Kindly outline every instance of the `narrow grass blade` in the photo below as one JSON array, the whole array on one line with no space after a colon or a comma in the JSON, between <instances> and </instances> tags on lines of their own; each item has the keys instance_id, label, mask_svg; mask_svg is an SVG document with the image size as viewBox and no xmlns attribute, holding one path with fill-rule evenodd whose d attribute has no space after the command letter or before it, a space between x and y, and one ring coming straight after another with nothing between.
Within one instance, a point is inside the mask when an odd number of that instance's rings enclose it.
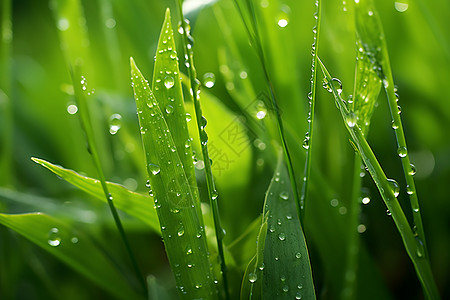
<instances>
[{"instance_id":1,"label":"narrow grass blade","mask_svg":"<svg viewBox=\"0 0 450 300\"><path fill-rule=\"evenodd\" d=\"M0 176L0 184L4 186L10 185L13 177L12 158L12 149L13 145L12 141L13 133L13 116L11 98L11 52L13 35L12 24L12 0L4 0L0 5L1 6L0 25L1 30L0 35L0 73L2 74L0 78L0 128L3 128L0 132L0 139L1 143L0 150L0 170L2 170L2 176Z\"/></svg>"},{"instance_id":2,"label":"narrow grass blade","mask_svg":"<svg viewBox=\"0 0 450 300\"><path fill-rule=\"evenodd\" d=\"M262 282L264 266L264 256L265 240L267 236L267 227L268 229L267 215L263 215L263 221L260 227L259 232L257 239L256 246L257 244L256 254L249 263L245 271L242 282L240 299L261 299L262 295Z\"/></svg>"},{"instance_id":3,"label":"narrow grass blade","mask_svg":"<svg viewBox=\"0 0 450 300\"><path fill-rule=\"evenodd\" d=\"M268 231L265 239L263 267L263 299L315 299L315 293L308 253L306 242L298 216L296 212L296 205L293 192L290 185L290 179L284 161L280 159L275 173L272 179L266 195L264 210L264 215L267 215L267 223Z\"/></svg>"},{"instance_id":4,"label":"narrow grass blade","mask_svg":"<svg viewBox=\"0 0 450 300\"><path fill-rule=\"evenodd\" d=\"M363 50L376 66L378 76L382 79L388 100L392 121L392 127L394 131L397 143L397 153L401 160L405 178L407 185L406 189L410 199L414 223L414 231L417 233L419 241L423 244L423 256L428 257L425 235L421 217L420 209L413 176L414 172L409 157L404 133L400 115L401 111L398 101L399 100L395 90L392 72L391 70L387 47L381 22L377 11L371 0L364 0L355 4L355 20L357 33L363 45Z\"/></svg>"},{"instance_id":5,"label":"narrow grass blade","mask_svg":"<svg viewBox=\"0 0 450 300\"><path fill-rule=\"evenodd\" d=\"M278 106L278 102L268 69L266 62L265 55L262 47L262 43L257 22L256 13L252 1L249 0L245 0L245 8L241 5L239 0L233 0L240 14L248 35L249 39L257 54L264 76L268 88L271 101L271 107L275 114L279 138L285 159L295 202L297 206L297 214L301 220L300 206L301 208L300 198L291 157L287 144L283 122L280 111Z\"/></svg>"},{"instance_id":6,"label":"narrow grass blade","mask_svg":"<svg viewBox=\"0 0 450 300\"><path fill-rule=\"evenodd\" d=\"M153 94L147 82L131 58L131 69L132 81L140 125L142 141L145 149L149 182L154 195L154 200L161 227L166 250L170 264L175 276L180 296L185 299L202 298L216 298L216 293L206 241L205 232L203 225L202 216L198 214L199 208L195 206L198 200L193 200L193 193L180 158L179 152L185 150L176 148L171 131L168 126L159 103Z\"/></svg>"},{"instance_id":7,"label":"narrow grass blade","mask_svg":"<svg viewBox=\"0 0 450 300\"><path fill-rule=\"evenodd\" d=\"M312 147L314 123L315 107L316 91L317 69L316 67L318 63L317 60L319 48L319 39L321 15L321 0L316 0L315 4L316 10L314 14L315 22L313 29L312 57L312 72L310 80L310 91L307 96L309 104L309 110L307 118L308 126L308 131L306 132L304 141L302 146L306 151L305 167L304 172L303 184L300 199L300 211L302 215L301 221L303 222L305 207L305 203L307 199L308 191L308 185L311 175L311 161Z\"/></svg>"},{"instance_id":8,"label":"narrow grass blade","mask_svg":"<svg viewBox=\"0 0 450 300\"><path fill-rule=\"evenodd\" d=\"M347 103L350 111L355 115L356 121L360 126L363 133L367 135L369 129L371 117L381 89L381 81L376 72L376 67L363 50L361 41L357 39L356 50L357 50L354 91L353 96L350 96ZM347 250L345 274L351 274L344 277L344 282L341 293L341 299L356 299L357 295L357 282L358 262L360 246L359 234L357 230L359 224L361 205L361 190L362 178L360 177L362 161L359 155L356 151L354 161L351 203L349 206Z\"/></svg>"},{"instance_id":9,"label":"narrow grass blade","mask_svg":"<svg viewBox=\"0 0 450 300\"><path fill-rule=\"evenodd\" d=\"M142 299L144 298L130 288L130 285L107 258L107 257L89 238L79 231L71 224L67 223L42 213L31 213L15 215L0 214L0 223L17 232L32 242L50 253L72 268L79 272L113 295L122 299Z\"/></svg>"},{"instance_id":10,"label":"narrow grass blade","mask_svg":"<svg viewBox=\"0 0 450 300\"><path fill-rule=\"evenodd\" d=\"M341 98L340 93L333 82L336 82L319 59L319 62L325 77L325 86L329 92L333 93L337 105L340 111L346 127L349 132L356 147L379 191L386 205L390 212L403 241L406 250L414 265L418 277L422 284L427 299L440 299L437 288L434 280L429 261L424 255L424 246L419 239L416 238L400 205L396 197L398 194L398 184L391 179L388 179L364 136L363 132L357 123L354 113L350 112L344 100Z\"/></svg>"},{"instance_id":11,"label":"narrow grass blade","mask_svg":"<svg viewBox=\"0 0 450 300\"><path fill-rule=\"evenodd\" d=\"M208 136L205 128L207 124L207 120L203 115L200 100L200 82L197 78L197 74L194 63L193 38L190 33L190 26L187 19L184 18L182 6L182 0L177 1L180 19L179 32L182 36L183 45L185 60L185 65L189 72L190 86L190 93L191 99L194 104L197 126L205 168L207 188L214 221L217 245L219 255L225 298L229 299L228 283L227 276L227 270L223 246L223 240L225 235L225 231L221 224L218 203L218 193L216 189L211 168L211 159L208 150Z\"/></svg>"},{"instance_id":12,"label":"narrow grass blade","mask_svg":"<svg viewBox=\"0 0 450 300\"><path fill-rule=\"evenodd\" d=\"M114 196L114 202L117 208L140 220L149 225L151 229L159 233L160 233L160 228L157 216L156 211L153 205L153 197L133 192L118 184L106 182L108 189ZM33 161L48 169L56 175L84 191L93 196L98 200L106 202L103 189L99 180L83 176L72 170L66 169L41 159L36 158L32 158Z\"/></svg>"}]
</instances>

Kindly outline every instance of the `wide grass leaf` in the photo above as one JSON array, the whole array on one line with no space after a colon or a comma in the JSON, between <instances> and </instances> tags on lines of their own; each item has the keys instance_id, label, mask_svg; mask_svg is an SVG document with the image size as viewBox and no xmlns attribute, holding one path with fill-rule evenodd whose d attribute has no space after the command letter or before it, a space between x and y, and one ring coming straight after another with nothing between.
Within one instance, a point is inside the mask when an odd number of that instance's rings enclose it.
<instances>
[{"instance_id":1,"label":"wide grass leaf","mask_svg":"<svg viewBox=\"0 0 450 300\"><path fill-rule=\"evenodd\" d=\"M267 235L265 240L263 265L257 267L263 267L263 284L262 288L263 299L315 299L315 293L307 247L305 239L300 222L298 218L293 192L291 188L289 176L284 161L280 159L275 173L271 181L266 197L264 211L264 215L267 215Z\"/></svg>"},{"instance_id":2,"label":"wide grass leaf","mask_svg":"<svg viewBox=\"0 0 450 300\"><path fill-rule=\"evenodd\" d=\"M173 115L171 110L161 106L166 100L156 99L147 82L131 58L131 74L139 120L141 135L146 157L149 182L153 193L166 250L172 270L174 273L180 296L187 299L200 298L216 298L216 292L205 234L199 201L195 190L197 186L192 186L181 157L186 156L185 152L187 148L184 140L181 149L179 141L174 141L180 137L175 131L179 128L186 128L186 118L178 114ZM156 74L177 75L172 72L180 72L168 63L159 65ZM169 13L167 13L164 23L161 37L164 38L166 31L172 32ZM165 48L166 43L161 42L162 49L158 48L157 52L166 50L167 55L176 57L175 48ZM174 88L175 82L171 78L164 78L164 84L159 88L170 89ZM169 128L167 118L174 118L174 128ZM177 103L182 103L180 98L173 101ZM178 93L176 97L182 97Z\"/></svg>"},{"instance_id":3,"label":"wide grass leaf","mask_svg":"<svg viewBox=\"0 0 450 300\"><path fill-rule=\"evenodd\" d=\"M153 197L144 195L127 190L126 188L118 184L107 182L108 189L114 198L114 203L117 208L142 221L150 226L150 228L159 233L160 232L160 228L155 208L154 209ZM106 203L106 199L101 184L99 180L80 175L74 171L53 164L44 160L36 158L32 158L33 161L48 169L56 175L91 195L96 199Z\"/></svg>"},{"instance_id":4,"label":"wide grass leaf","mask_svg":"<svg viewBox=\"0 0 450 300\"><path fill-rule=\"evenodd\" d=\"M0 214L0 223L20 234L32 242L50 253L97 284L116 297L124 299L142 299L135 291L131 289L129 284L107 257L103 251L96 247L93 241L76 229L73 225L42 213L31 213L14 215L8 214Z\"/></svg>"}]
</instances>

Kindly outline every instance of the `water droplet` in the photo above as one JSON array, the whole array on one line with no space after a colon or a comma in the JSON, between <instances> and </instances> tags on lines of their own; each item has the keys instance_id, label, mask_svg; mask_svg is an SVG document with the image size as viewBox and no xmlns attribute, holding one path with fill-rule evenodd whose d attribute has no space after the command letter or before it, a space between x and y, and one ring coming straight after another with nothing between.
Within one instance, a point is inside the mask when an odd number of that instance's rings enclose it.
<instances>
[{"instance_id":1,"label":"water droplet","mask_svg":"<svg viewBox=\"0 0 450 300\"><path fill-rule=\"evenodd\" d=\"M398 114L401 114L402 110L400 106L398 104L397 108L398 110Z\"/></svg>"},{"instance_id":2,"label":"water droplet","mask_svg":"<svg viewBox=\"0 0 450 300\"><path fill-rule=\"evenodd\" d=\"M364 233L366 230L366 226L363 224L359 224L357 227L358 234L359 233Z\"/></svg>"},{"instance_id":3,"label":"water droplet","mask_svg":"<svg viewBox=\"0 0 450 300\"><path fill-rule=\"evenodd\" d=\"M71 238L71 242L74 244L77 244L79 241L78 237L75 236Z\"/></svg>"},{"instance_id":4,"label":"water droplet","mask_svg":"<svg viewBox=\"0 0 450 300\"><path fill-rule=\"evenodd\" d=\"M201 129L204 129L206 127L207 123L207 121L205 117L203 116L202 115L200 122Z\"/></svg>"},{"instance_id":5,"label":"water droplet","mask_svg":"<svg viewBox=\"0 0 450 300\"><path fill-rule=\"evenodd\" d=\"M398 184L395 180L391 179L387 179L388 183L388 184L394 195L396 197L398 196L400 192L400 188Z\"/></svg>"},{"instance_id":6,"label":"water droplet","mask_svg":"<svg viewBox=\"0 0 450 300\"><path fill-rule=\"evenodd\" d=\"M188 246L186 250L186 255L191 255L193 252L192 248L189 246Z\"/></svg>"},{"instance_id":7,"label":"water droplet","mask_svg":"<svg viewBox=\"0 0 450 300\"><path fill-rule=\"evenodd\" d=\"M190 122L192 118L190 114L188 113L186 113L186 121L189 122Z\"/></svg>"},{"instance_id":8,"label":"water droplet","mask_svg":"<svg viewBox=\"0 0 450 300\"><path fill-rule=\"evenodd\" d=\"M301 300L302 298L302 296L300 292L297 292L295 298L297 300Z\"/></svg>"},{"instance_id":9,"label":"water droplet","mask_svg":"<svg viewBox=\"0 0 450 300\"><path fill-rule=\"evenodd\" d=\"M301 254L300 252L297 252L295 255L296 258L299 259L300 259L302 255Z\"/></svg>"},{"instance_id":10,"label":"water droplet","mask_svg":"<svg viewBox=\"0 0 450 300\"><path fill-rule=\"evenodd\" d=\"M164 79L164 86L168 89L172 88L174 85L175 84L174 79L172 76L166 76Z\"/></svg>"},{"instance_id":11,"label":"water droplet","mask_svg":"<svg viewBox=\"0 0 450 300\"><path fill-rule=\"evenodd\" d=\"M160 172L160 168L159 166L155 164L149 163L148 166L148 168L153 175L158 175Z\"/></svg>"},{"instance_id":12,"label":"water droplet","mask_svg":"<svg viewBox=\"0 0 450 300\"><path fill-rule=\"evenodd\" d=\"M113 29L116 25L116 20L112 18L108 18L105 22L105 26L109 29Z\"/></svg>"},{"instance_id":13,"label":"water droplet","mask_svg":"<svg viewBox=\"0 0 450 300\"><path fill-rule=\"evenodd\" d=\"M215 75L214 73L208 72L203 75L203 83L206 88L212 88L215 84L215 79L216 81Z\"/></svg>"},{"instance_id":14,"label":"water droplet","mask_svg":"<svg viewBox=\"0 0 450 300\"><path fill-rule=\"evenodd\" d=\"M410 165L410 169L408 173L409 175L414 176L416 173L416 169L415 165L411 164Z\"/></svg>"},{"instance_id":15,"label":"water droplet","mask_svg":"<svg viewBox=\"0 0 450 300\"><path fill-rule=\"evenodd\" d=\"M399 2L395 2L394 5L395 9L399 12L405 12L408 8L409 7L408 3Z\"/></svg>"},{"instance_id":16,"label":"water droplet","mask_svg":"<svg viewBox=\"0 0 450 300\"><path fill-rule=\"evenodd\" d=\"M253 273L249 273L248 276L249 281L252 283L256 282L257 280L257 274Z\"/></svg>"},{"instance_id":17,"label":"water droplet","mask_svg":"<svg viewBox=\"0 0 450 300\"><path fill-rule=\"evenodd\" d=\"M414 190L408 185L407 184L406 190L408 195L413 195L414 194Z\"/></svg>"},{"instance_id":18,"label":"water droplet","mask_svg":"<svg viewBox=\"0 0 450 300\"><path fill-rule=\"evenodd\" d=\"M339 201L337 199L333 199L330 201L330 205L333 207L337 207L339 205Z\"/></svg>"},{"instance_id":19,"label":"water droplet","mask_svg":"<svg viewBox=\"0 0 450 300\"><path fill-rule=\"evenodd\" d=\"M78 107L74 104L70 104L69 106L68 104L67 111L68 113L72 115L77 113L78 111Z\"/></svg>"},{"instance_id":20,"label":"water droplet","mask_svg":"<svg viewBox=\"0 0 450 300\"><path fill-rule=\"evenodd\" d=\"M282 241L283 241L287 238L286 237L285 233L280 233L278 236L278 238Z\"/></svg>"},{"instance_id":21,"label":"water droplet","mask_svg":"<svg viewBox=\"0 0 450 300\"><path fill-rule=\"evenodd\" d=\"M61 31L66 31L70 26L69 20L65 18L60 18L57 23L57 28Z\"/></svg>"},{"instance_id":22,"label":"water droplet","mask_svg":"<svg viewBox=\"0 0 450 300\"><path fill-rule=\"evenodd\" d=\"M177 208L170 208L170 211L175 214L177 214L181 211Z\"/></svg>"},{"instance_id":23,"label":"water droplet","mask_svg":"<svg viewBox=\"0 0 450 300\"><path fill-rule=\"evenodd\" d=\"M346 119L347 125L351 128L355 126L357 122L357 117L355 113L351 112L347 115Z\"/></svg>"},{"instance_id":24,"label":"water droplet","mask_svg":"<svg viewBox=\"0 0 450 300\"><path fill-rule=\"evenodd\" d=\"M389 216L391 216L391 213L389 209L387 211L386 209L386 214Z\"/></svg>"},{"instance_id":25,"label":"water droplet","mask_svg":"<svg viewBox=\"0 0 450 300\"><path fill-rule=\"evenodd\" d=\"M121 127L122 117L120 114L113 114L109 119L109 130L110 134L114 135L119 131Z\"/></svg>"},{"instance_id":26,"label":"water droplet","mask_svg":"<svg viewBox=\"0 0 450 300\"><path fill-rule=\"evenodd\" d=\"M407 156L407 151L406 147L399 147L397 151L397 152L399 156L400 157L402 158Z\"/></svg>"},{"instance_id":27,"label":"water droplet","mask_svg":"<svg viewBox=\"0 0 450 300\"><path fill-rule=\"evenodd\" d=\"M61 242L61 238L59 234L59 229L57 228L51 228L48 234L48 243L49 245L54 247L59 246Z\"/></svg>"},{"instance_id":28,"label":"water droplet","mask_svg":"<svg viewBox=\"0 0 450 300\"><path fill-rule=\"evenodd\" d=\"M179 230L178 228L177 234L179 237L183 236L185 232L184 227L183 225L180 225Z\"/></svg>"},{"instance_id":29,"label":"water droplet","mask_svg":"<svg viewBox=\"0 0 450 300\"><path fill-rule=\"evenodd\" d=\"M365 205L369 204L371 200L369 197L365 197L362 199L362 203Z\"/></svg>"},{"instance_id":30,"label":"water droplet","mask_svg":"<svg viewBox=\"0 0 450 300\"><path fill-rule=\"evenodd\" d=\"M289 199L289 195L287 191L284 191L279 194L280 199L284 200L288 200Z\"/></svg>"},{"instance_id":31,"label":"water droplet","mask_svg":"<svg viewBox=\"0 0 450 300\"><path fill-rule=\"evenodd\" d=\"M289 291L289 287L286 285L285 284L282 288L283 292L286 293Z\"/></svg>"},{"instance_id":32,"label":"water droplet","mask_svg":"<svg viewBox=\"0 0 450 300\"><path fill-rule=\"evenodd\" d=\"M172 105L168 104L165 108L165 110L167 114L171 114L172 113L174 109Z\"/></svg>"},{"instance_id":33,"label":"water droplet","mask_svg":"<svg viewBox=\"0 0 450 300\"><path fill-rule=\"evenodd\" d=\"M202 286L202 284L201 283L197 283L195 286L196 289L200 289Z\"/></svg>"},{"instance_id":34,"label":"water droplet","mask_svg":"<svg viewBox=\"0 0 450 300\"><path fill-rule=\"evenodd\" d=\"M289 22L287 18L283 17L284 18L279 19L277 23L279 27L283 28L287 26Z\"/></svg>"},{"instance_id":35,"label":"water droplet","mask_svg":"<svg viewBox=\"0 0 450 300\"><path fill-rule=\"evenodd\" d=\"M396 130L399 128L398 124L394 121L392 121L392 127L395 131Z\"/></svg>"}]
</instances>

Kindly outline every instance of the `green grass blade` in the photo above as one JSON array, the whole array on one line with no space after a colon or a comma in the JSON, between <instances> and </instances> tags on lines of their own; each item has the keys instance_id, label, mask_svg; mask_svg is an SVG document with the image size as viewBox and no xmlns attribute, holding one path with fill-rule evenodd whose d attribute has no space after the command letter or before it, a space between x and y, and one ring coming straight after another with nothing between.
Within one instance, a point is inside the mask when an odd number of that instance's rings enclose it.
<instances>
[{"instance_id":1,"label":"green grass blade","mask_svg":"<svg viewBox=\"0 0 450 300\"><path fill-rule=\"evenodd\" d=\"M118 184L106 182L108 189L114 197L114 202L117 208L138 219L149 225L150 228L156 232L160 233L160 228L156 212L153 203L153 197L133 192ZM36 158L32 158L33 161L41 165L66 181L93 196L98 200L106 202L103 189L99 180L80 175L74 171L53 164L44 160Z\"/></svg>"},{"instance_id":2,"label":"green grass blade","mask_svg":"<svg viewBox=\"0 0 450 300\"><path fill-rule=\"evenodd\" d=\"M306 154L304 174L303 183L300 198L300 209L302 216L301 220L304 218L305 204L308 194L308 185L311 175L311 160L314 123L315 107L316 91L317 71L316 67L318 63L317 61L319 46L321 11L321 0L316 0L315 4L316 6L316 10L314 14L315 20L315 24L313 28L313 32L312 57L312 72L310 80L310 91L308 94L309 108L308 117L307 115L308 128L303 145L306 150Z\"/></svg>"},{"instance_id":3,"label":"green grass blade","mask_svg":"<svg viewBox=\"0 0 450 300\"><path fill-rule=\"evenodd\" d=\"M341 97L336 87L333 83L333 78L319 59L319 62L325 77L326 83L326 87L334 96L346 127L349 132L356 147L379 191L386 205L390 212L403 241L406 250L416 270L417 275L423 287L427 299L440 299L439 294L434 280L429 261L424 255L424 247L420 240L416 239L405 215L396 197L398 193L398 183L387 178L382 168L376 158L356 120L354 113L350 112L345 102Z\"/></svg>"},{"instance_id":4,"label":"green grass blade","mask_svg":"<svg viewBox=\"0 0 450 300\"><path fill-rule=\"evenodd\" d=\"M193 200L193 193L178 152L185 149L177 149L161 108L150 87L131 58L131 69L132 81L140 125L142 141L145 149L149 182L154 194L154 199L165 245L170 264L176 279L178 290L181 297L186 299L201 298L216 298L216 293L209 258L202 218L198 213L199 209L195 204L198 200Z\"/></svg>"},{"instance_id":5,"label":"green grass blade","mask_svg":"<svg viewBox=\"0 0 450 300\"><path fill-rule=\"evenodd\" d=\"M31 213L29 214L20 214L16 215L0 214L0 223L17 232L38 246L44 249L65 263L91 280L113 295L122 299L143 299L141 296L131 289L129 284L119 272L107 257L88 237L77 231L73 224L70 224L42 213Z\"/></svg>"},{"instance_id":6,"label":"green grass blade","mask_svg":"<svg viewBox=\"0 0 450 300\"><path fill-rule=\"evenodd\" d=\"M0 72L2 75L0 78L0 128L2 128L0 135L1 146L0 147L0 170L2 170L2 176L0 176L0 184L4 186L9 184L10 186L13 175L12 161L13 133L13 119L12 104L10 99L11 95L11 79L12 75L11 64L11 52L13 35L12 26L12 0L4 0L0 5L1 6L0 25Z\"/></svg>"},{"instance_id":7,"label":"green grass blade","mask_svg":"<svg viewBox=\"0 0 450 300\"><path fill-rule=\"evenodd\" d=\"M121 221L113 201L113 196L110 192L106 183L106 180L100 158L95 141L95 137L87 101L86 97L91 94L87 90L87 85L85 77L81 75L81 66L76 65L74 70L71 70L72 82L74 86L75 96L76 96L82 128L85 133L89 152L93 160L93 162L98 174L100 183L107 203L109 207L118 231L122 239L135 273L141 284L142 289L145 295L147 286L135 258Z\"/></svg>"},{"instance_id":8,"label":"green grass blade","mask_svg":"<svg viewBox=\"0 0 450 300\"><path fill-rule=\"evenodd\" d=\"M186 112L184 106L181 79L179 72L179 67L170 14L167 9L164 23L160 35L157 50L155 57L155 62L152 85L153 96L158 100L158 104L165 115L165 120L170 131L176 148L185 150L178 153L193 193L193 199L200 215L201 213L194 167L192 155L191 140L189 136L186 119Z\"/></svg>"},{"instance_id":9,"label":"green grass blade","mask_svg":"<svg viewBox=\"0 0 450 300\"><path fill-rule=\"evenodd\" d=\"M264 210L264 215L267 215L267 235L265 239L264 253L263 286L263 299L315 299L315 293L307 247L305 239L297 213L294 195L289 182L290 178L284 162L281 158L275 173L272 179L266 195Z\"/></svg>"},{"instance_id":10,"label":"green grass blade","mask_svg":"<svg viewBox=\"0 0 450 300\"><path fill-rule=\"evenodd\" d=\"M377 66L378 74L382 80L387 95L392 121L392 127L394 131L397 143L397 152L402 164L405 180L407 185L406 189L410 199L415 229L414 229L418 236L418 238L423 245L424 251L423 255L428 258L428 253L425 236L415 184L413 177L413 173L408 153L404 131L400 116L401 110L398 101L398 97L395 91L394 83L389 58L388 51L381 22L377 11L371 0L365 0L355 4L355 16L357 33L362 42L364 49L368 54Z\"/></svg>"},{"instance_id":11,"label":"green grass blade","mask_svg":"<svg viewBox=\"0 0 450 300\"><path fill-rule=\"evenodd\" d=\"M197 74L194 63L193 39L190 33L190 26L187 19L184 18L182 7L182 1L178 0L177 3L181 22L179 31L182 35L183 46L185 57L185 65L189 72L190 86L190 93L191 99L194 104L195 113L197 124L197 129L199 136L205 170L208 195L213 216L218 250L222 275L225 298L229 300L229 295L226 264L223 246L223 240L225 235L225 231L222 226L219 213L218 200L218 193L216 189L211 166L211 159L208 150L208 136L205 128L207 124L207 120L203 115L200 100L200 82L197 77Z\"/></svg>"}]
</instances>

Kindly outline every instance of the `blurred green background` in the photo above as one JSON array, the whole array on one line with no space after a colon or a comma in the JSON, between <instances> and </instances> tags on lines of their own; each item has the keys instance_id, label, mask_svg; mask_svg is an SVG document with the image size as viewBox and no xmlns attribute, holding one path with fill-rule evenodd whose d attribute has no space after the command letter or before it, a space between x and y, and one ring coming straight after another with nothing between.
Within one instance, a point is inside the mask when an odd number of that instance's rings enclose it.
<instances>
[{"instance_id":1,"label":"blurred green background","mask_svg":"<svg viewBox=\"0 0 450 300\"><path fill-rule=\"evenodd\" d=\"M73 219L99 242L124 270L130 267L107 208L31 161L30 157L39 157L92 177L96 175L78 119L67 61L82 52L88 88L93 89L90 104L97 141L107 179L146 194L144 162L135 107L130 84L129 57L134 56L147 80L152 76L154 54L166 6L172 9L174 27L178 22L175 1L115 0L73 1L47 1L13 0L11 11L12 32L8 32L7 0L1 0L2 33L0 95L1 148L0 181L0 208L2 212L15 213L42 211L61 218ZM201 6L202 1L185 2L186 16L191 19L196 65L200 80L204 82L202 103L207 118L214 172L219 192L222 217L227 233L225 243L231 243L261 214L265 193L276 162L274 120L269 113L262 120L254 113L261 110L267 92L260 65L249 43L241 20L231 0ZM398 88L403 122L411 159L417 168L416 181L433 271L443 299L450 298L450 213L449 191L450 173L450 103L448 78L450 70L450 2L446 0L403 0L399 2L383 0L375 2L384 27L394 78ZM337 299L343 274L342 258L346 251L346 209L352 188L353 152L348 135L332 97L322 89L318 89L311 197L307 204L305 232L309 245L316 288L319 299ZM264 49L285 125L297 175L303 174L304 158L303 140L307 125L307 95L309 88L314 1L276 0L254 1L260 13ZM421 299L421 288L397 231L369 175L363 171L363 194L372 200L362 207L361 222L364 226L357 290L363 295L372 290L374 299ZM47 253L6 228L0 226L0 299L41 299L45 298L92 299L105 296L104 292ZM356 49L351 1L323 1L319 55L331 73L342 81L345 96L353 92ZM385 95L381 93L373 118L368 140L388 177L397 179L402 189L399 200L406 209L408 202ZM126 231L145 274L154 274L162 286L172 287L174 283L160 237L136 220L123 214ZM232 146L224 137L240 116L252 115L257 125L249 125L242 144ZM239 282L244 263L238 263L231 282ZM199 169L200 193L205 195L204 180ZM64 14L81 22L75 27ZM284 28L278 24L281 18L288 23Z\"/></svg>"}]
</instances>

